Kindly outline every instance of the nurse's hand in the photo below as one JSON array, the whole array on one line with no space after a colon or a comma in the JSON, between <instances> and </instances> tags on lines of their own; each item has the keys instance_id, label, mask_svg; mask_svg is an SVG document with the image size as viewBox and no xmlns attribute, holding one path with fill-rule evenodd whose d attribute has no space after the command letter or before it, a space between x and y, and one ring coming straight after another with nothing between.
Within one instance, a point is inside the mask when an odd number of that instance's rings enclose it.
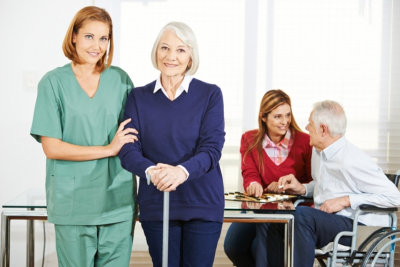
<instances>
[{"instance_id":1,"label":"nurse's hand","mask_svg":"<svg viewBox=\"0 0 400 267\"><path fill-rule=\"evenodd\" d=\"M169 164L158 163L155 168L151 170L151 180L155 187L156 186L158 190L162 191L167 192L175 191L178 186L187 180L187 174L183 170L183 169L177 166L167 165Z\"/></svg>"},{"instance_id":2,"label":"nurse's hand","mask_svg":"<svg viewBox=\"0 0 400 267\"><path fill-rule=\"evenodd\" d=\"M124 121L120 124L116 133L112 141L108 146L111 152L111 156L115 156L118 154L124 144L128 143L133 143L138 140L137 136L134 134L138 134L137 130L133 128L128 128L124 129L124 127L132 120L129 118Z\"/></svg>"}]
</instances>

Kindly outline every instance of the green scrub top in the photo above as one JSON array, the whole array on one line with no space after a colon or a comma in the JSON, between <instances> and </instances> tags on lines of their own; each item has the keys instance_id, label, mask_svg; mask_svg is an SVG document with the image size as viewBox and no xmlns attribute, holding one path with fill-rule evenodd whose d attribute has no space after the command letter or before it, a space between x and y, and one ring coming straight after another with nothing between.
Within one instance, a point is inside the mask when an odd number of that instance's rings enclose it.
<instances>
[{"instance_id":1,"label":"green scrub top","mask_svg":"<svg viewBox=\"0 0 400 267\"><path fill-rule=\"evenodd\" d=\"M38 92L31 131L31 135L39 142L41 136L53 137L69 143L84 146L104 146L111 142L123 117L123 112L126 99L133 85L129 77L122 69L111 66L101 73L98 90L91 99L80 86L71 68L71 63L48 72L40 81L38 87ZM107 224L124 221L132 218L135 212L136 190L136 181L133 175L122 168L119 158L116 156L97 160L84 161L46 160L46 192L48 220L54 224L69 225L94 225Z\"/></svg>"}]
</instances>

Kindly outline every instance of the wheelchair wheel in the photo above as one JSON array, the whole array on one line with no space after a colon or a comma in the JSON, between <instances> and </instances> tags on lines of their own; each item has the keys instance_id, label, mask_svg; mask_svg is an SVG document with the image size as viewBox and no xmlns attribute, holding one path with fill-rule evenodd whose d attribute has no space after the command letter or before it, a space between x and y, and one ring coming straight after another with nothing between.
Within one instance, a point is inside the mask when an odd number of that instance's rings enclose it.
<instances>
[{"instance_id":1,"label":"wheelchair wheel","mask_svg":"<svg viewBox=\"0 0 400 267\"><path fill-rule=\"evenodd\" d=\"M381 263L384 259L385 263L385 266L393 266L394 256L394 247L390 248L390 252L384 252L384 250L390 246L395 244L395 243L400 241L400 230L393 230L383 235L373 243L366 253L361 263L361 266L364 267L371 263L371 266L375 266L378 261L378 259Z\"/></svg>"}]
</instances>

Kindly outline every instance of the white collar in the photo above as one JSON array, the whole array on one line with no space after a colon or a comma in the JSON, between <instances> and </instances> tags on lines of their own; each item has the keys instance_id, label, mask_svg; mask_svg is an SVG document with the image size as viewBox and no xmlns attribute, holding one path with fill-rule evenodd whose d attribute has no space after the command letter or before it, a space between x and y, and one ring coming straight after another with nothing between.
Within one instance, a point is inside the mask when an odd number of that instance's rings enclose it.
<instances>
[{"instance_id":1,"label":"white collar","mask_svg":"<svg viewBox=\"0 0 400 267\"><path fill-rule=\"evenodd\" d=\"M184 91L187 93L189 89L190 82L192 81L193 77L194 76L189 75L185 75L183 80L177 91ZM155 93L159 90L160 90L161 88L166 95L166 91L163 87L161 83L161 75L157 77L156 83L153 92L154 93Z\"/></svg>"}]
</instances>

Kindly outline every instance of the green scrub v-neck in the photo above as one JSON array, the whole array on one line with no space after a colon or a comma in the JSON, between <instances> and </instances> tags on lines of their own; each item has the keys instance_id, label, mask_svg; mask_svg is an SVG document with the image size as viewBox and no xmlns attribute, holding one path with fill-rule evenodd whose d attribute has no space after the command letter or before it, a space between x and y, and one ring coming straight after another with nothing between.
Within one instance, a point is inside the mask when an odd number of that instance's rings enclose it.
<instances>
[{"instance_id":1,"label":"green scrub v-neck","mask_svg":"<svg viewBox=\"0 0 400 267\"><path fill-rule=\"evenodd\" d=\"M121 68L113 67L108 68L101 74L99 85L95 95L91 98L81 88L71 68L71 63L48 72L40 81L31 131L31 135L39 142L41 136L53 137L69 143L84 146L103 146L111 143L122 117L126 98L133 85L128 75ZM123 221L132 218L135 207L136 186L134 176L121 167L118 156L96 160L84 161L69 161L46 159L46 190L48 217L49 221L56 224L75 225L92 225L105 224Z\"/></svg>"}]
</instances>

